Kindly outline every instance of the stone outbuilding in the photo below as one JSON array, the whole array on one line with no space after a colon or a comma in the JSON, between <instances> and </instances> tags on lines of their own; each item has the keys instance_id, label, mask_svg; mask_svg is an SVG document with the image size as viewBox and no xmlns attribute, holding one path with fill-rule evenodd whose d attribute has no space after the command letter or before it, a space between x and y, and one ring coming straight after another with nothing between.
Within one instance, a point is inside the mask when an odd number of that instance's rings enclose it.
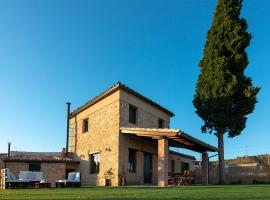
<instances>
[{"instance_id":1,"label":"stone outbuilding","mask_svg":"<svg viewBox=\"0 0 270 200\"><path fill-rule=\"evenodd\" d=\"M53 186L55 186L55 182L66 178L68 172L76 171L76 169L80 162L70 153L69 157L65 157L64 152L30 152L16 151L12 151L8 154L1 154L0 160L1 168L9 168L18 180L19 171L39 171L43 172L43 179L46 179Z\"/></svg>"}]
</instances>

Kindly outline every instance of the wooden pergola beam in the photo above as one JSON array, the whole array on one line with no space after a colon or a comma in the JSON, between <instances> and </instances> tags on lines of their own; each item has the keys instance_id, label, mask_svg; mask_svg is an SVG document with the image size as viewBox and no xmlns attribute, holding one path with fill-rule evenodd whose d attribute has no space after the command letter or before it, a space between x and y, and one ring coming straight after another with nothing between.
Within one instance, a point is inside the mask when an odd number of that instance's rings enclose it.
<instances>
[{"instance_id":1,"label":"wooden pergola beam","mask_svg":"<svg viewBox=\"0 0 270 200\"><path fill-rule=\"evenodd\" d=\"M124 127L120 128L121 133L132 134L133 134L140 137L146 137L151 138L157 140L165 138L166 139L167 138L173 146L193 150L198 152L202 152L209 151L216 152L217 148L212 146L189 135L177 129L171 129L167 128L163 129L153 128L137 128L127 127Z\"/></svg>"}]
</instances>

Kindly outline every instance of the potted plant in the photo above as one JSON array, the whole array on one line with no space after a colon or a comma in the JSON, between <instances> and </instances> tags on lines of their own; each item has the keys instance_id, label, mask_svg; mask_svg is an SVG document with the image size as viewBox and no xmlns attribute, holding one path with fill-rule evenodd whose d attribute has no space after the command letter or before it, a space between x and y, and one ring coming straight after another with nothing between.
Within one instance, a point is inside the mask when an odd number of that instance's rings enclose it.
<instances>
[{"instance_id":1,"label":"potted plant","mask_svg":"<svg viewBox=\"0 0 270 200\"><path fill-rule=\"evenodd\" d=\"M127 181L126 180L127 176L127 172L126 171L125 166L122 166L122 167L121 171L119 175L120 181L120 186L125 186Z\"/></svg>"},{"instance_id":2,"label":"potted plant","mask_svg":"<svg viewBox=\"0 0 270 200\"><path fill-rule=\"evenodd\" d=\"M114 175L113 171L112 173L113 169L111 168L104 173L105 182L105 186L111 186L112 185L112 181L111 180L113 179Z\"/></svg>"}]
</instances>

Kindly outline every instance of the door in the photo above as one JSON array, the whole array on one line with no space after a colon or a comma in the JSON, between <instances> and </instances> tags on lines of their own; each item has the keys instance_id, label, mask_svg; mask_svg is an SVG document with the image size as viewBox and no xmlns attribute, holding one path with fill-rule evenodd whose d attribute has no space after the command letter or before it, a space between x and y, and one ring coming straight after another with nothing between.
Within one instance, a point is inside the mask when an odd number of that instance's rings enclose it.
<instances>
[{"instance_id":1,"label":"door","mask_svg":"<svg viewBox=\"0 0 270 200\"><path fill-rule=\"evenodd\" d=\"M152 182L152 155L149 153L144 153L144 183L147 184L151 184Z\"/></svg>"}]
</instances>

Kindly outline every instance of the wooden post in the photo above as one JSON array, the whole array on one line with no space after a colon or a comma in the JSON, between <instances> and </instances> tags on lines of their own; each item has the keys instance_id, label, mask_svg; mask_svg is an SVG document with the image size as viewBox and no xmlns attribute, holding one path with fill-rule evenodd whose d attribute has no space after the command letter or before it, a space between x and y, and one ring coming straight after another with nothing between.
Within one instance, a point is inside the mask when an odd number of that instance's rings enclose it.
<instances>
[{"instance_id":1,"label":"wooden post","mask_svg":"<svg viewBox=\"0 0 270 200\"><path fill-rule=\"evenodd\" d=\"M163 187L168 186L168 140L166 139L159 139L158 142L158 186L159 186Z\"/></svg>"},{"instance_id":2,"label":"wooden post","mask_svg":"<svg viewBox=\"0 0 270 200\"><path fill-rule=\"evenodd\" d=\"M6 169L1 169L0 174L0 189L6 189Z\"/></svg>"}]
</instances>

